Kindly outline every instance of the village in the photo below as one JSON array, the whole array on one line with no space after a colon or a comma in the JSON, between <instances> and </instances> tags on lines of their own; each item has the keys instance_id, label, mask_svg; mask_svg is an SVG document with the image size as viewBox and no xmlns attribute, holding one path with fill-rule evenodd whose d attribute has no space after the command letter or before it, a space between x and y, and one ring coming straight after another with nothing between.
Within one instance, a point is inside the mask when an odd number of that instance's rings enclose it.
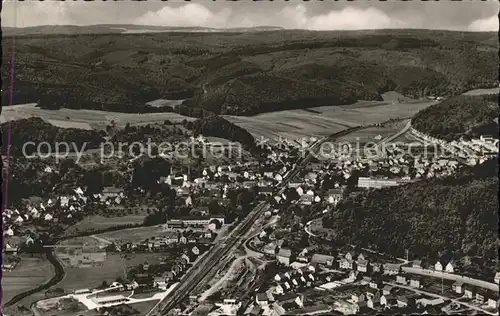
<instances>
[{"instance_id":1,"label":"village","mask_svg":"<svg viewBox=\"0 0 500 316\"><path fill-rule=\"evenodd\" d=\"M248 248L267 259L278 263L272 276L264 281L254 280L256 294L242 300L228 298L211 302L216 308L210 315L236 315L237 311L252 315L273 315L323 313L353 314L371 310L379 312L391 309L400 312L417 309L430 314L436 311L460 314L466 311L478 311L493 314L498 306L497 294L488 282L485 288L462 281L458 268L451 259L425 263L358 251L353 253L350 248L336 250L305 245L280 237L280 231L298 228L313 240L315 234L308 232L308 221L329 212L334 212L336 207L344 198L359 191L401 185L424 178L441 177L452 174L472 161L460 158L402 154L395 146L388 146L383 154L376 157L337 156L326 159L317 158L295 177L290 180L282 194L275 189L293 168L303 149L303 142L283 142L279 144L267 144L267 155L263 163L251 162L227 165L212 165L189 169L187 173L171 168L170 174L160 177L157 182L158 186L166 185L175 193L176 211L156 223L161 229L161 233L153 233L142 239L115 239L102 245L98 249L67 252L56 247L56 255L66 267L98 266L112 253L127 254L158 253L159 262L155 264L143 263L127 268L126 277L106 288L76 289L62 297L76 300L89 309L99 309L164 299L194 263L237 224L244 204L250 206L259 201L270 202L271 208L266 213L266 219L273 218L281 227L266 229L247 242ZM34 226L41 228L42 233L63 225L70 225L80 220L95 207L107 209L127 207L128 199L125 189L106 186L101 193L85 194L86 188L78 187L64 195L55 196L21 208L5 211L3 217L6 239L4 272L14 271L19 262L18 253L28 252L41 245L40 232L32 231ZM490 140L483 137L471 147L484 157L471 164L484 163L496 148L489 148ZM184 310L188 315L211 300L199 301L195 295ZM290 205L300 208L302 214L299 218L287 214ZM458 281L452 282L453 278L439 277L435 273L457 277ZM43 172L49 173L56 172L48 166ZM161 260L162 253L169 253L168 259ZM131 293L141 293L141 299L136 299ZM309 139L309 143L314 144L318 139ZM204 138L198 138L196 142L203 143ZM498 274L492 284L498 284ZM482 279L493 279L492 275Z\"/></svg>"}]
</instances>

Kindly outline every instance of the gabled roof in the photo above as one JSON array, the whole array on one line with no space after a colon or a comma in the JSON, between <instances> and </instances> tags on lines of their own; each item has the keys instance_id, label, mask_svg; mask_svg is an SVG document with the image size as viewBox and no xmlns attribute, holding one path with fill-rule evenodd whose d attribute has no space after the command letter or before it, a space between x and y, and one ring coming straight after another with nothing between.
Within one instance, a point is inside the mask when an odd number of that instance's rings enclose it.
<instances>
[{"instance_id":1,"label":"gabled roof","mask_svg":"<svg viewBox=\"0 0 500 316\"><path fill-rule=\"evenodd\" d=\"M291 257L291 251L290 249L282 248L281 248L278 253L279 256L287 257Z\"/></svg>"},{"instance_id":2,"label":"gabled roof","mask_svg":"<svg viewBox=\"0 0 500 316\"><path fill-rule=\"evenodd\" d=\"M268 297L267 297L266 293L258 293L256 296L257 300L260 301L268 301Z\"/></svg>"},{"instance_id":3,"label":"gabled roof","mask_svg":"<svg viewBox=\"0 0 500 316\"><path fill-rule=\"evenodd\" d=\"M320 254L314 254L311 259L311 262L314 263L326 264L328 260L329 261L333 261L334 259L334 257L332 256Z\"/></svg>"},{"instance_id":4,"label":"gabled roof","mask_svg":"<svg viewBox=\"0 0 500 316\"><path fill-rule=\"evenodd\" d=\"M368 292L372 294L374 294L380 291L378 290L380 289L371 288L373 287L369 287L365 290Z\"/></svg>"},{"instance_id":5,"label":"gabled roof","mask_svg":"<svg viewBox=\"0 0 500 316\"><path fill-rule=\"evenodd\" d=\"M398 295L397 300L401 302L408 303L408 298L404 296L399 296Z\"/></svg>"},{"instance_id":6,"label":"gabled roof","mask_svg":"<svg viewBox=\"0 0 500 316\"><path fill-rule=\"evenodd\" d=\"M357 264L363 266L368 265L368 261L366 260L359 260L358 259Z\"/></svg>"},{"instance_id":7,"label":"gabled roof","mask_svg":"<svg viewBox=\"0 0 500 316\"><path fill-rule=\"evenodd\" d=\"M400 265L398 264L388 263L383 264L384 268L394 270L398 270L400 269Z\"/></svg>"},{"instance_id":8,"label":"gabled roof","mask_svg":"<svg viewBox=\"0 0 500 316\"><path fill-rule=\"evenodd\" d=\"M257 306L254 306L250 312L251 315L259 315L262 311L262 307L259 305L255 305Z\"/></svg>"}]
</instances>

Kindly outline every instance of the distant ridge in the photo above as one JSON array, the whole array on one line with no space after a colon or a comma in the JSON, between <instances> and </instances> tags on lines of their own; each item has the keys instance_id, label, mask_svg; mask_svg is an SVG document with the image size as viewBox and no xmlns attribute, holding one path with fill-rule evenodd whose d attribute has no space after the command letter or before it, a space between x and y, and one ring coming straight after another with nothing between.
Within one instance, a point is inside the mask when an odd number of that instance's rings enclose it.
<instances>
[{"instance_id":1,"label":"distant ridge","mask_svg":"<svg viewBox=\"0 0 500 316\"><path fill-rule=\"evenodd\" d=\"M156 26L119 24L99 24L97 25L80 26L74 25L46 25L40 26L19 28L15 27L3 27L3 36L45 35L61 34L62 35L86 34L115 33L132 33L177 32L252 32L275 31L286 30L282 27L270 26L242 27L228 28L191 27Z\"/></svg>"}]
</instances>

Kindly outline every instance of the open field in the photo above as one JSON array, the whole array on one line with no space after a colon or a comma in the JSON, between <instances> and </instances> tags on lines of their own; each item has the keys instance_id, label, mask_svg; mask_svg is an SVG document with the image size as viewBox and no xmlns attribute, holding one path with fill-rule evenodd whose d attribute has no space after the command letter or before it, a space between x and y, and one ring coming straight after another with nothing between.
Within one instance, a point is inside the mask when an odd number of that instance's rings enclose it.
<instances>
[{"instance_id":1,"label":"open field","mask_svg":"<svg viewBox=\"0 0 500 316\"><path fill-rule=\"evenodd\" d=\"M395 134L404 128L406 122L401 121L392 124L388 124L385 126L371 127L359 130L344 136L337 139L337 142L341 143L342 142L356 143L357 140L361 144L368 142L373 142L377 143L384 139L389 137ZM374 138L380 134L381 139L376 139Z\"/></svg>"},{"instance_id":2,"label":"open field","mask_svg":"<svg viewBox=\"0 0 500 316\"><path fill-rule=\"evenodd\" d=\"M105 228L117 226L129 224L140 224L143 222L145 215L127 215L116 217L107 217L96 215L87 217L81 221L74 225L68 229L68 233L79 231L88 231L94 229L105 229Z\"/></svg>"},{"instance_id":3,"label":"open field","mask_svg":"<svg viewBox=\"0 0 500 316\"><path fill-rule=\"evenodd\" d=\"M167 106L168 107L172 107L172 108L178 105L183 104L181 103L185 100L172 100L162 99L158 99L153 101L147 103L145 103L154 107L163 107Z\"/></svg>"},{"instance_id":4,"label":"open field","mask_svg":"<svg viewBox=\"0 0 500 316\"><path fill-rule=\"evenodd\" d=\"M23 299L17 303L11 306L6 307L2 306L2 311L3 315L16 316L33 316L33 312L29 309L32 304L36 302L41 300L46 299L45 292L41 291L33 294ZM82 316L96 316L98 315L92 314L82 314ZM29 310L21 310L17 307L23 307ZM38 314L45 316L51 316L51 314L46 315L42 314Z\"/></svg>"},{"instance_id":5,"label":"open field","mask_svg":"<svg viewBox=\"0 0 500 316\"><path fill-rule=\"evenodd\" d=\"M81 315L79 313L87 311L86 306L74 299L68 298L53 298L38 302L35 307L38 313L42 315L67 316L71 316L76 314Z\"/></svg>"},{"instance_id":6,"label":"open field","mask_svg":"<svg viewBox=\"0 0 500 316\"><path fill-rule=\"evenodd\" d=\"M356 125L357 123L343 120L332 117L325 116L320 113L315 113L310 110L287 110L262 114L250 117L225 116L229 121L245 129L255 137L263 136L268 138L272 141L276 141L281 137L286 138L290 140L294 140L312 136L326 135L331 134Z\"/></svg>"},{"instance_id":7,"label":"open field","mask_svg":"<svg viewBox=\"0 0 500 316\"><path fill-rule=\"evenodd\" d=\"M152 253L142 254L130 254L125 255L115 254L107 254L106 259L101 265L95 267L75 268L65 268L66 274L64 278L56 287L62 288L67 291L71 291L77 289L92 288L100 286L103 281L105 281L109 284L113 282L118 278L125 278L125 271L137 265L147 262L151 264L158 264L160 261L159 257L171 256L171 254L165 253Z\"/></svg>"},{"instance_id":8,"label":"open field","mask_svg":"<svg viewBox=\"0 0 500 316\"><path fill-rule=\"evenodd\" d=\"M146 315L158 302L158 300L151 300L153 301L148 301L127 305L129 306L135 310L136 310L140 313L137 315Z\"/></svg>"},{"instance_id":9,"label":"open field","mask_svg":"<svg viewBox=\"0 0 500 316\"><path fill-rule=\"evenodd\" d=\"M159 237L166 236L172 233L172 231L166 231L162 224L157 226L149 227L143 227L133 228L116 231L103 233L96 235L96 237L113 242L124 242L122 243L144 240L153 237Z\"/></svg>"},{"instance_id":10,"label":"open field","mask_svg":"<svg viewBox=\"0 0 500 316\"><path fill-rule=\"evenodd\" d=\"M97 250L103 246L103 244L97 240L88 236L84 237L78 237L64 240L58 243L56 252L66 253L70 253L73 249L77 249L74 247L79 247L87 249Z\"/></svg>"},{"instance_id":11,"label":"open field","mask_svg":"<svg viewBox=\"0 0 500 316\"><path fill-rule=\"evenodd\" d=\"M104 248L107 244L91 237L79 237L62 241L62 242L58 244L55 250L56 255L63 265L68 268L72 267L77 268L101 266L106 260L106 253Z\"/></svg>"},{"instance_id":12,"label":"open field","mask_svg":"<svg viewBox=\"0 0 500 316\"><path fill-rule=\"evenodd\" d=\"M124 127L128 122L132 125L137 125L149 123L163 123L166 119L175 122L181 122L185 119L189 121L196 119L187 117L174 113L125 113L91 110L77 110L64 108L57 110L49 110L37 108L35 103L30 103L3 107L0 117L0 124L10 120L16 120L34 117L39 117L56 126L66 128L99 129L103 129L113 121L119 126Z\"/></svg>"},{"instance_id":13,"label":"open field","mask_svg":"<svg viewBox=\"0 0 500 316\"><path fill-rule=\"evenodd\" d=\"M392 118L394 119L411 117L419 111L435 103L435 101L410 101L407 103L402 103L383 101L362 101L351 105L315 107L310 109L300 110L291 110L272 112L249 117L225 116L225 118L248 131L254 136L258 137L263 136L274 140L280 137L285 137L291 139L314 136L325 136L342 130L350 127L367 124L372 124L386 121ZM373 136L380 134L383 136L380 132L376 132Z\"/></svg>"},{"instance_id":14,"label":"open field","mask_svg":"<svg viewBox=\"0 0 500 316\"><path fill-rule=\"evenodd\" d=\"M472 96L476 95L495 94L499 94L500 92L500 87L495 87L497 88L483 89L477 89L468 91L463 95L468 95Z\"/></svg>"},{"instance_id":15,"label":"open field","mask_svg":"<svg viewBox=\"0 0 500 316\"><path fill-rule=\"evenodd\" d=\"M50 316L75 316L78 310L78 316L94 316L103 315L95 310L87 310L86 306L76 300L67 298L63 299L56 298L52 299L44 300L38 303L36 307L37 315ZM154 300L131 304L127 304L128 307L138 312L138 315L144 315L151 310L158 300ZM128 296L131 293L120 293L120 295ZM117 295L113 293L109 295Z\"/></svg>"},{"instance_id":16,"label":"open field","mask_svg":"<svg viewBox=\"0 0 500 316\"><path fill-rule=\"evenodd\" d=\"M13 271L9 272L3 272L2 277L2 287L7 290L2 291L2 301L6 302L16 295L46 282L53 276L53 269L51 264L45 259L37 258L22 255L21 260Z\"/></svg>"}]
</instances>

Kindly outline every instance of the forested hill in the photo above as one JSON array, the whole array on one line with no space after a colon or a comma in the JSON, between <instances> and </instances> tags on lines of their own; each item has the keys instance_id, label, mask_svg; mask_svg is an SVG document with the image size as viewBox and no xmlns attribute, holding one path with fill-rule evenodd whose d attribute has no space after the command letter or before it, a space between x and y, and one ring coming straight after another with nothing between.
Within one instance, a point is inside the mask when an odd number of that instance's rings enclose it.
<instances>
[{"instance_id":1,"label":"forested hill","mask_svg":"<svg viewBox=\"0 0 500 316\"><path fill-rule=\"evenodd\" d=\"M437 104L431 106L417 113L412 120L413 127L418 130L434 137L450 141L458 139L463 136L476 137L483 135L498 136L498 124L493 120L498 119L500 113L498 105L498 94L491 95L469 96L462 95L454 97Z\"/></svg>"},{"instance_id":2,"label":"forested hill","mask_svg":"<svg viewBox=\"0 0 500 316\"><path fill-rule=\"evenodd\" d=\"M289 30L261 32L116 34L25 36L16 39L16 55L14 103L37 102L42 97L45 103L67 107L130 111L156 98L177 99L192 98L188 103L192 107L201 107L218 114L248 115L281 109L302 108L328 104L344 104L360 99L379 100L383 91L394 90L405 95L416 97L427 95L455 95L470 89L495 86L497 81L498 54L498 39L496 33L465 33L444 31L400 30L321 32ZM2 98L6 105L8 88L4 85ZM12 38L4 38L6 47L11 45ZM2 76L6 78L9 67L3 67ZM4 50L4 58L8 60L8 50Z\"/></svg>"},{"instance_id":3,"label":"forested hill","mask_svg":"<svg viewBox=\"0 0 500 316\"><path fill-rule=\"evenodd\" d=\"M66 149L65 144L67 144L69 152L98 148L103 143L105 134L103 131L87 130L72 128L63 128L57 127L39 118L34 117L32 118L12 121L9 129L9 123L4 123L0 125L3 146L2 147L2 154L7 154L7 144L10 144L10 154L15 155L28 155L56 153L56 150L60 150L63 155Z\"/></svg>"},{"instance_id":4,"label":"forested hill","mask_svg":"<svg viewBox=\"0 0 500 316\"><path fill-rule=\"evenodd\" d=\"M477 166L456 176L444 179L425 180L412 184L367 192L347 199L339 205L338 211L324 218L323 222L324 226L332 229L337 240L344 242L372 248L398 256L403 258L406 248L416 258L434 260L443 254L458 260L466 256L472 257L479 256L482 263L494 269L492 261L498 258L498 193L497 160L492 160L482 165Z\"/></svg>"}]
</instances>

